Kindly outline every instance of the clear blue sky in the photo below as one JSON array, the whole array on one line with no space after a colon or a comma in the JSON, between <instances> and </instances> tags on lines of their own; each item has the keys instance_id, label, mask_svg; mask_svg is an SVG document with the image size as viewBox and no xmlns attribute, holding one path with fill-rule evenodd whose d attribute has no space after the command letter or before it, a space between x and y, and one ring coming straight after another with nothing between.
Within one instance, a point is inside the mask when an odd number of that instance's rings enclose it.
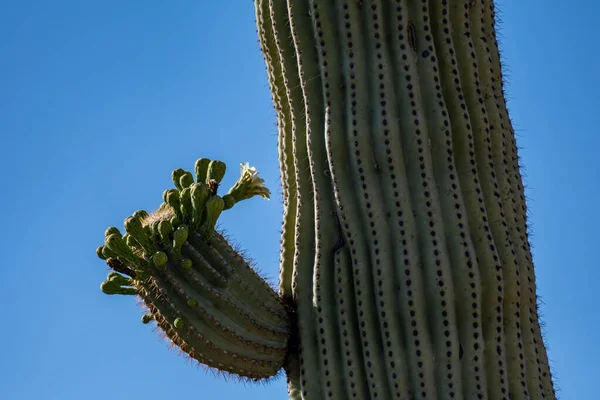
<instances>
[{"instance_id":1,"label":"clear blue sky","mask_svg":"<svg viewBox=\"0 0 600 400\"><path fill-rule=\"evenodd\" d=\"M0 294L4 307L0 332L0 397L6 399L112 400L181 398L192 399L286 399L283 378L265 387L227 382L189 364L159 340L150 326L140 324L141 312L132 298L103 295L98 288L107 271L94 254L107 226L121 222L137 208L152 209L160 203L162 190L171 186L170 171L178 167L190 168L199 155L222 160L232 166L225 185L237 179L239 161L251 161L276 193L278 186L275 120L255 30L251 0L190 1L22 1L4 2L0 16L0 164L4 218L0 235L2 267ZM501 1L503 51L509 77L508 94L525 166L535 259L550 356L563 399L597 399L600 352L597 341L600 319L598 250L600 149L598 23L600 12L596 1L582 0L575 6L559 0ZM272 278L277 274L281 204L277 194L271 202L255 199L239 205L225 215L222 222Z\"/></svg>"}]
</instances>

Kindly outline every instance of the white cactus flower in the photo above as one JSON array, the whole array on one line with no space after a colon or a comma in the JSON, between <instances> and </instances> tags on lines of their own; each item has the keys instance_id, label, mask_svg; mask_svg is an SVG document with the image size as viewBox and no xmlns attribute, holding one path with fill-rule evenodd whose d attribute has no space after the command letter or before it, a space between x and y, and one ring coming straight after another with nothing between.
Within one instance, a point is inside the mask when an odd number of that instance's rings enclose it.
<instances>
[{"instance_id":1,"label":"white cactus flower","mask_svg":"<svg viewBox=\"0 0 600 400\"><path fill-rule=\"evenodd\" d=\"M270 191L265 185L265 181L259 175L255 168L250 166L249 163L241 163L240 177L234 185L227 193L235 198L236 202L250 198L256 195L269 199L270 197Z\"/></svg>"}]
</instances>

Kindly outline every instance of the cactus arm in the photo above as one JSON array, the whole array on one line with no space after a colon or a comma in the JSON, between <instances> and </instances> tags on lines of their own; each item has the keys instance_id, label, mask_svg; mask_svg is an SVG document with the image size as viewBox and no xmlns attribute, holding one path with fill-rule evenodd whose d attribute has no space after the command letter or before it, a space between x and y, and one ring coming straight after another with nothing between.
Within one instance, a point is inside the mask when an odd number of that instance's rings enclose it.
<instances>
[{"instance_id":1,"label":"cactus arm","mask_svg":"<svg viewBox=\"0 0 600 400\"><path fill-rule=\"evenodd\" d=\"M186 242L182 248L183 254L190 259L195 267L195 269L184 267L183 269L190 275L189 279L200 282L200 276L207 280L212 285L218 287L224 287L227 283L227 279L225 275L210 264L202 254L193 246Z\"/></svg>"},{"instance_id":2,"label":"cactus arm","mask_svg":"<svg viewBox=\"0 0 600 400\"><path fill-rule=\"evenodd\" d=\"M257 377L272 376L280 367L280 362L267 356L258 354L250 357L248 352L241 351L244 347L235 345L221 336L221 332L216 331L189 310L190 308L177 294L167 290L160 291L146 288L141 297L148 307L157 323L174 343L193 358L208 366L224 371L253 378ZM185 319L183 323L177 327L176 322L183 315Z\"/></svg>"},{"instance_id":3,"label":"cactus arm","mask_svg":"<svg viewBox=\"0 0 600 400\"><path fill-rule=\"evenodd\" d=\"M208 367L252 379L265 379L276 375L285 365L289 357L289 343L292 321L287 309L278 295L235 249L214 228L219 216L224 209L224 200L216 192L227 168L222 162L201 159L196 162L196 184L192 173L179 169L172 172L175 189L164 191L163 198L164 202L154 214L138 211L124 221L127 232L124 236L115 226L105 231L105 245L99 247L96 252L114 270L100 286L106 294L138 295L150 312L142 317L143 324L154 320L166 336L187 355ZM243 164L240 177L231 190L230 208L239 202L257 195L268 198L270 193L253 167Z\"/></svg>"},{"instance_id":4,"label":"cactus arm","mask_svg":"<svg viewBox=\"0 0 600 400\"><path fill-rule=\"evenodd\" d=\"M224 287L216 287L192 268L187 270L170 263L166 269L165 279L177 292L188 294L186 300L191 300L205 309L205 314L210 315L222 326L233 332L239 328L231 324L233 323L240 326L251 335L260 335L266 340L284 340L287 336L287 330L281 328L287 322L282 316L273 311L273 307L249 299L253 296L248 294L248 288L235 285L238 280L235 276L240 269L240 264L235 265L236 272L229 276ZM169 258L174 259L174 253L169 251ZM190 296L193 292L200 295Z\"/></svg>"},{"instance_id":5,"label":"cactus arm","mask_svg":"<svg viewBox=\"0 0 600 400\"><path fill-rule=\"evenodd\" d=\"M257 304L256 310L266 313L275 324L280 325L287 322L288 316L284 309L282 309L280 299L271 289L267 282L261 277L257 273L253 268L237 268L238 273L240 278L235 281L242 285L247 294L243 296L242 300L247 301L248 297L255 298L261 303ZM210 239L213 249L217 250L228 265L243 265L247 262L243 257L232 248L222 235L216 234Z\"/></svg>"}]
</instances>

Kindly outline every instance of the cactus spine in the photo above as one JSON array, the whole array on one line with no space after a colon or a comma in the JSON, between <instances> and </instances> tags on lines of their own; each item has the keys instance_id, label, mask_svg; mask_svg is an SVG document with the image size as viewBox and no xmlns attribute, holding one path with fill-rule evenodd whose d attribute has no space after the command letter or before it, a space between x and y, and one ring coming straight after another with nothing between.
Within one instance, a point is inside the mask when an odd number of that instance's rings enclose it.
<instances>
[{"instance_id":1,"label":"cactus spine","mask_svg":"<svg viewBox=\"0 0 600 400\"><path fill-rule=\"evenodd\" d=\"M142 316L143 323L154 321L176 345L203 364L249 378L267 378L285 368L290 400L353 399L446 399L535 400L556 398L538 319L534 271L527 233L526 208L514 134L506 107L495 27L494 5L492 0L255 0L257 26L278 120L278 141L284 205L279 292L278 296L214 228L220 214L246 198L270 195L255 170L243 163L241 177L224 197L216 194L226 169L222 162L199 158L194 167L195 175L181 169L172 172L175 189L165 190L161 207L151 215L141 210L125 220L126 235L111 227L98 253L113 270L100 288L108 294L139 295L151 313Z\"/></svg>"},{"instance_id":2,"label":"cactus spine","mask_svg":"<svg viewBox=\"0 0 600 400\"><path fill-rule=\"evenodd\" d=\"M299 349L287 368L290 397L296 399L349 398L394 399L554 399L555 395L538 320L533 266L528 242L524 194L514 137L502 89L502 78L494 25L494 6L491 0L428 1L356 0L255 0L257 23L279 125L279 150L285 207L282 240L280 294L297 305Z\"/></svg>"}]
</instances>

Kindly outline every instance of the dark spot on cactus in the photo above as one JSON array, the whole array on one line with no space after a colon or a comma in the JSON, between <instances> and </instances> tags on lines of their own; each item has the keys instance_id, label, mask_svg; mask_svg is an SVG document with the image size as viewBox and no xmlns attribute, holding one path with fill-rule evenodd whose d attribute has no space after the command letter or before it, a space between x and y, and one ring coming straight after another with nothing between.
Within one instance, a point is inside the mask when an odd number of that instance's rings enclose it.
<instances>
[{"instance_id":1,"label":"dark spot on cactus","mask_svg":"<svg viewBox=\"0 0 600 400\"><path fill-rule=\"evenodd\" d=\"M131 277L135 279L137 275L135 271L132 269L124 265L119 259L115 258L109 258L106 260L106 264L112 269L117 272L119 272Z\"/></svg>"},{"instance_id":2,"label":"dark spot on cactus","mask_svg":"<svg viewBox=\"0 0 600 400\"><path fill-rule=\"evenodd\" d=\"M210 190L212 195L216 195L218 191L219 186L219 182L218 182L214 179L210 179L208 183L208 186Z\"/></svg>"}]
</instances>

